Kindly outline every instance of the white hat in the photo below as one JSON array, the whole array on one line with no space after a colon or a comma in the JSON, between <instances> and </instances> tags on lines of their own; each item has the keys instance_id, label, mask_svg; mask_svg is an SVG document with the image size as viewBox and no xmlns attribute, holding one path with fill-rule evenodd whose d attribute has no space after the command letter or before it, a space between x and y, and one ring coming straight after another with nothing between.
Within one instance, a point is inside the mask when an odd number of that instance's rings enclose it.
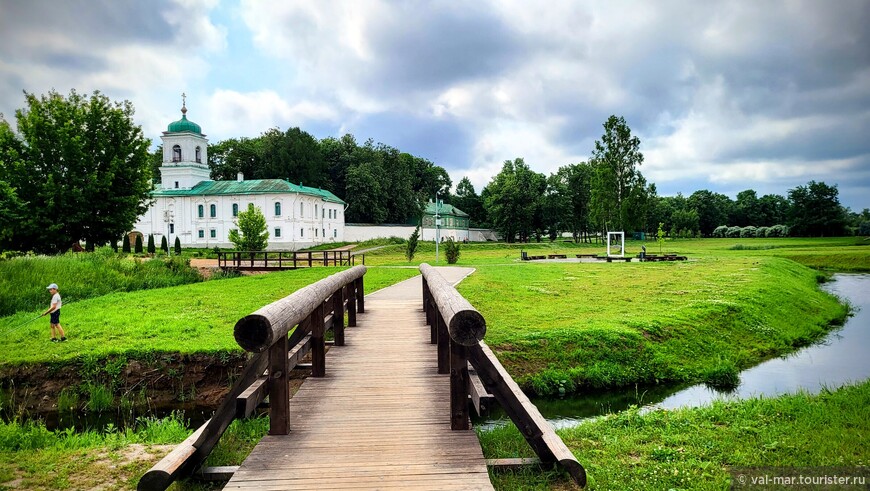
<instances>
[{"instance_id":1,"label":"white hat","mask_svg":"<svg viewBox=\"0 0 870 491\"><path fill-rule=\"evenodd\" d=\"M58 288L57 284L53 283L46 288L49 289L58 289Z\"/></svg>"}]
</instances>

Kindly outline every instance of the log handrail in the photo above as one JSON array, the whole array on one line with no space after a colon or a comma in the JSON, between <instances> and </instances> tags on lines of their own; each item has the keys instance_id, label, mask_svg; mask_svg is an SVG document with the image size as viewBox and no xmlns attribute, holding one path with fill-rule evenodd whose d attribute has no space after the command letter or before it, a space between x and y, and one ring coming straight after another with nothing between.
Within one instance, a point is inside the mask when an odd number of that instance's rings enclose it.
<instances>
[{"instance_id":1,"label":"log handrail","mask_svg":"<svg viewBox=\"0 0 870 491\"><path fill-rule=\"evenodd\" d=\"M426 322L431 325L431 341L438 346L438 373L450 373L451 394L450 413L452 430L464 430L469 428L469 395L473 388L468 369L469 363L474 368L487 390L502 407L543 463L559 464L581 488L586 485L586 471L546 420L519 387L482 339L486 329L482 315L444 279L436 269L424 263L419 267L423 277L423 309L426 315ZM478 315L463 314L454 329L450 327L458 312L472 311ZM481 338L473 340L478 332Z\"/></svg>"},{"instance_id":2,"label":"log handrail","mask_svg":"<svg viewBox=\"0 0 870 491\"><path fill-rule=\"evenodd\" d=\"M313 352L312 376L316 377L325 375L325 331L332 329L343 341L344 313L349 313L348 327L356 327L356 313L365 311L362 303L365 266L358 266L325 278L263 308L237 322L236 329L246 330L244 320L250 318L259 319L255 325L260 326L265 322L270 329L265 336L269 343L251 357L240 375L211 418L183 442L142 476L137 485L138 490L164 490L178 478L191 475L201 466L230 424L239 414L247 416L258 401L269 395L270 434L287 434L289 417L289 388L288 371L293 369L308 349ZM255 402L237 400L243 396L257 398ZM251 340L247 335L241 334L241 339Z\"/></svg>"},{"instance_id":3,"label":"log handrail","mask_svg":"<svg viewBox=\"0 0 870 491\"><path fill-rule=\"evenodd\" d=\"M238 321L234 328L234 336L238 344L247 351L258 353L266 350L282 337L286 337L289 330L309 316L317 306L321 305L339 289L350 283L362 278L366 271L366 267L360 265L335 274L300 289L288 296L264 307Z\"/></svg>"},{"instance_id":4,"label":"log handrail","mask_svg":"<svg viewBox=\"0 0 870 491\"><path fill-rule=\"evenodd\" d=\"M482 315L463 297L430 265L424 263L420 265L420 270L427 283L430 294L444 321L451 339L462 346L471 346L475 345L484 338L486 331L486 322Z\"/></svg>"}]
</instances>

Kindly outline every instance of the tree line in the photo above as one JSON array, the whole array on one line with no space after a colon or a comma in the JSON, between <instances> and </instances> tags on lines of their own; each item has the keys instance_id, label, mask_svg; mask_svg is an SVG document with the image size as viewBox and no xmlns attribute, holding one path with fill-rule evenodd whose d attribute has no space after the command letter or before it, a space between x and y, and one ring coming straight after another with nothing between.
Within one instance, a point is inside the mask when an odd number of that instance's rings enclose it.
<instances>
[{"instance_id":1,"label":"tree line","mask_svg":"<svg viewBox=\"0 0 870 491\"><path fill-rule=\"evenodd\" d=\"M604 135L597 141L589 162L565 165L549 176L532 171L522 158L506 161L498 174L477 195L467 176L459 181L455 194L446 199L470 215L471 226L496 229L508 242L549 239L554 240L563 233L570 233L576 241L590 241L592 237L610 231L642 232L655 235L660 228L670 237L689 237L740 236L758 236L758 229L765 236L838 236L854 234L870 235L870 208L857 213L840 205L837 186L815 181L788 191L787 196L772 194L760 196L752 188L738 193L736 199L707 190L697 190L689 196L658 196L655 184L646 181L639 169L643 161L639 138L633 136L623 117L611 116L604 124Z\"/></svg>"},{"instance_id":2,"label":"tree line","mask_svg":"<svg viewBox=\"0 0 870 491\"><path fill-rule=\"evenodd\" d=\"M825 236L870 232L870 209L855 214L839 205L837 186L815 181L788 191L787 196L769 195L758 197L753 189L739 193L736 200L707 190L696 191L689 196L661 197L639 171L643 161L639 140L621 117L611 116L604 124L604 134L596 142L589 161L564 166L549 176L533 171L522 158L508 160L478 196L468 177L461 179L451 195L451 179L445 169L428 160L370 140L360 145L351 134L319 140L299 128L270 129L255 138L232 138L210 145L208 162L213 180L234 180L240 171L249 179L279 179L331 191L348 204L347 223L416 223L427 201L437 194L470 215L471 226L495 228L508 241L551 240L567 232L580 242L609 230L656 232L660 226L674 236L710 236L720 225L733 227L787 225L792 235ZM67 96L52 91L43 96L25 93L26 106L15 113L15 128L0 115L0 250L62 252L84 239L87 248L117 241L149 206L152 187L162 161L162 149L149 153L150 141L133 121L134 107L129 101L115 102L98 92L86 97L73 91Z\"/></svg>"}]
</instances>

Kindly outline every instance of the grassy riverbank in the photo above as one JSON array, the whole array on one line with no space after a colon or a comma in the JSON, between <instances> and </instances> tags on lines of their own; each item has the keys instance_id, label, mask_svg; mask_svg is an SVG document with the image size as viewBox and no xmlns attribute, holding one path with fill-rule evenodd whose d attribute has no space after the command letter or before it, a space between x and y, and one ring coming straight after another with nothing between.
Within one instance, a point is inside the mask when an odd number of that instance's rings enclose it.
<instances>
[{"instance_id":1,"label":"grassy riverbank","mask_svg":"<svg viewBox=\"0 0 870 491\"><path fill-rule=\"evenodd\" d=\"M76 433L69 431L50 431L38 423L21 424L0 422L0 489L24 489L41 490L68 489L93 489L110 490L135 489L140 477L167 453L191 433L186 424L177 416L160 419L141 419L135 428L102 432L88 431ZM233 422L207 461L208 466L239 464L268 429L268 420L263 418ZM173 485L172 489L194 490L211 488L192 482Z\"/></svg>"},{"instance_id":2,"label":"grassy riverbank","mask_svg":"<svg viewBox=\"0 0 870 491\"><path fill-rule=\"evenodd\" d=\"M730 469L736 467L839 467L870 466L870 452L866 445L870 435L870 381L813 396L804 394L788 395L770 399L763 398L734 402L717 402L707 407L669 411L660 410L645 414L636 409L605 417L558 433L588 471L590 490L633 490L666 489L719 490L730 487ZM490 459L533 455L528 445L514 427L479 433L485 454ZM571 489L564 477L554 472L529 471L516 474L504 474L492 476L497 489Z\"/></svg>"},{"instance_id":3,"label":"grassy riverbank","mask_svg":"<svg viewBox=\"0 0 870 491\"><path fill-rule=\"evenodd\" d=\"M459 286L459 291L486 317L488 328L486 340L518 382L543 394L554 393L562 379L570 391L579 387L608 387L644 383L704 381L725 386L739 370L813 342L846 317L847 310L836 298L818 289L816 273L787 259L763 256L748 258L734 257L708 258L672 263L553 263L482 266Z\"/></svg>"},{"instance_id":4,"label":"grassy riverbank","mask_svg":"<svg viewBox=\"0 0 870 491\"><path fill-rule=\"evenodd\" d=\"M204 282L174 287L124 293L115 293L78 302L62 309L62 322L69 340L64 343L48 343L48 317L27 324L39 311L21 312L0 319L0 332L5 334L0 343L6 353L2 365L49 362L54 363L72 360L84 356L99 358L111 355L164 352L175 353L215 353L240 350L233 337L233 327L238 319L298 289L343 269L329 266ZM368 293L418 274L414 269L389 268L370 268L365 277L365 288Z\"/></svg>"}]
</instances>

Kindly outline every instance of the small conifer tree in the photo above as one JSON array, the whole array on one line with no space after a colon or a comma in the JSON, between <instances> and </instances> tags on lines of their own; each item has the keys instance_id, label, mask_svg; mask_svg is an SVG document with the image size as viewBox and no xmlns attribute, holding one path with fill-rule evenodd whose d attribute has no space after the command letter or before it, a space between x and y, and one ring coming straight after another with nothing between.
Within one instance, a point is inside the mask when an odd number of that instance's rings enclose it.
<instances>
[{"instance_id":1,"label":"small conifer tree","mask_svg":"<svg viewBox=\"0 0 870 491\"><path fill-rule=\"evenodd\" d=\"M454 264L457 262L460 255L460 246L452 237L448 237L445 246L445 255L447 259L448 264Z\"/></svg>"},{"instance_id":2,"label":"small conifer tree","mask_svg":"<svg viewBox=\"0 0 870 491\"><path fill-rule=\"evenodd\" d=\"M414 231L409 238L407 244L406 252L406 256L409 262L412 261L415 255L418 243L419 235L419 231L420 227L418 225Z\"/></svg>"},{"instance_id":3,"label":"small conifer tree","mask_svg":"<svg viewBox=\"0 0 870 491\"><path fill-rule=\"evenodd\" d=\"M169 252L168 242L166 236L162 236L161 243L161 248L164 252L168 254Z\"/></svg>"},{"instance_id":4,"label":"small conifer tree","mask_svg":"<svg viewBox=\"0 0 870 491\"><path fill-rule=\"evenodd\" d=\"M149 234L147 248L148 253L150 254L154 254L156 250L155 245L153 234Z\"/></svg>"},{"instance_id":5,"label":"small conifer tree","mask_svg":"<svg viewBox=\"0 0 870 491\"><path fill-rule=\"evenodd\" d=\"M136 239L134 247L134 252L140 255L143 251L142 236L140 235L136 235Z\"/></svg>"},{"instance_id":6,"label":"small conifer tree","mask_svg":"<svg viewBox=\"0 0 870 491\"><path fill-rule=\"evenodd\" d=\"M181 246L180 239L177 235L174 244L174 250L176 255L181 255Z\"/></svg>"},{"instance_id":7,"label":"small conifer tree","mask_svg":"<svg viewBox=\"0 0 870 491\"><path fill-rule=\"evenodd\" d=\"M129 238L126 234L122 237L122 252L129 254L131 250Z\"/></svg>"}]
</instances>

